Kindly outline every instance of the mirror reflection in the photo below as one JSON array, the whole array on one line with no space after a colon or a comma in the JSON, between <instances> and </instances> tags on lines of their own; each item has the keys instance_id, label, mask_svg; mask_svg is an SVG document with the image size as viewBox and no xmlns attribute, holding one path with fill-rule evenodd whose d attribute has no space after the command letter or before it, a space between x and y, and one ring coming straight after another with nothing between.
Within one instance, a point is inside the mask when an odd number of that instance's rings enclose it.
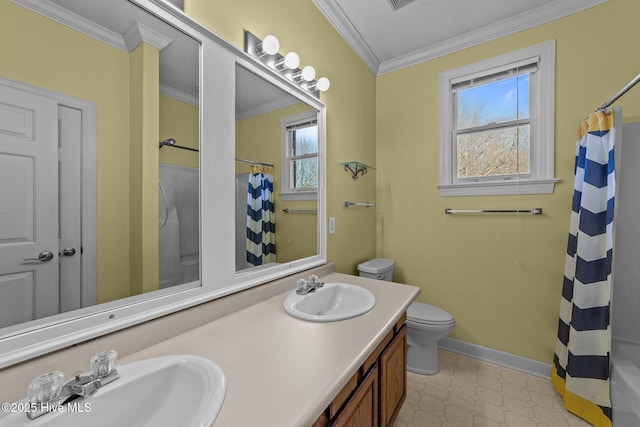
<instances>
[{"instance_id":1,"label":"mirror reflection","mask_svg":"<svg viewBox=\"0 0 640 427\"><path fill-rule=\"evenodd\" d=\"M317 200L318 178L318 136L317 111L281 89L244 68L236 64L236 186L236 271L249 271L318 255L318 209Z\"/></svg>"},{"instance_id":2,"label":"mirror reflection","mask_svg":"<svg viewBox=\"0 0 640 427\"><path fill-rule=\"evenodd\" d=\"M2 25L11 38L0 39L0 121L0 315L0 328L14 327L25 322L187 283L199 285L199 109L198 98L199 42L126 0L87 2L83 0L1 0L4 17ZM61 22L76 22L83 27L82 32L42 15L41 4Z\"/></svg>"}]
</instances>

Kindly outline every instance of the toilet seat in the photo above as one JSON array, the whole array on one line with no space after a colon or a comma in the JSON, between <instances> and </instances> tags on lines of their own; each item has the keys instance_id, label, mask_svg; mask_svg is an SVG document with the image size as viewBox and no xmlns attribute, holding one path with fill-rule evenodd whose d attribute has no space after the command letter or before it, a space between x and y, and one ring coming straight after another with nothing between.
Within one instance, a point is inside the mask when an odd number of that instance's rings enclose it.
<instances>
[{"instance_id":1,"label":"toilet seat","mask_svg":"<svg viewBox=\"0 0 640 427\"><path fill-rule=\"evenodd\" d=\"M431 325L449 325L454 323L454 317L448 312L438 307L432 305L419 302L412 302L407 311L407 321L408 321L420 324Z\"/></svg>"}]
</instances>

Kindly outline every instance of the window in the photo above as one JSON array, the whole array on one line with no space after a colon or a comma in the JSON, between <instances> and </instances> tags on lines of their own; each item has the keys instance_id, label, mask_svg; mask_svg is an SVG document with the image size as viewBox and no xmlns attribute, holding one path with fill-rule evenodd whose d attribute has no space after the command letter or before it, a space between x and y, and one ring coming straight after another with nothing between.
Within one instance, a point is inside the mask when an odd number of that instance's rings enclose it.
<instances>
[{"instance_id":1,"label":"window","mask_svg":"<svg viewBox=\"0 0 640 427\"><path fill-rule=\"evenodd\" d=\"M284 199L309 200L316 199L318 184L318 134L317 115L315 111L284 118L281 125L282 139L282 195Z\"/></svg>"},{"instance_id":2,"label":"window","mask_svg":"<svg viewBox=\"0 0 640 427\"><path fill-rule=\"evenodd\" d=\"M551 41L515 52L442 73L440 82L441 106L441 140L440 191L443 196L469 195L530 194L552 193L554 184L558 180L553 179L554 161L554 96L555 42Z\"/></svg>"}]
</instances>

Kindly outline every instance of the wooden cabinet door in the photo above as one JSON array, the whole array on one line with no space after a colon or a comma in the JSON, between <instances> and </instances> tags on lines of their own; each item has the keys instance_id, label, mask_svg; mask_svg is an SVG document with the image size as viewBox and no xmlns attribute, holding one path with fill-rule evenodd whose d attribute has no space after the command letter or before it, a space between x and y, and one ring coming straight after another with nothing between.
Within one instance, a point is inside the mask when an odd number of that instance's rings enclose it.
<instances>
[{"instance_id":1,"label":"wooden cabinet door","mask_svg":"<svg viewBox=\"0 0 640 427\"><path fill-rule=\"evenodd\" d=\"M330 425L333 427L378 427L378 367L376 364L368 373L347 403L333 420Z\"/></svg>"},{"instance_id":2,"label":"wooden cabinet door","mask_svg":"<svg viewBox=\"0 0 640 427\"><path fill-rule=\"evenodd\" d=\"M406 397L406 375L407 353L407 329L404 325L390 344L381 355L379 368L380 370L380 425L384 427L393 425L396 418Z\"/></svg>"}]
</instances>

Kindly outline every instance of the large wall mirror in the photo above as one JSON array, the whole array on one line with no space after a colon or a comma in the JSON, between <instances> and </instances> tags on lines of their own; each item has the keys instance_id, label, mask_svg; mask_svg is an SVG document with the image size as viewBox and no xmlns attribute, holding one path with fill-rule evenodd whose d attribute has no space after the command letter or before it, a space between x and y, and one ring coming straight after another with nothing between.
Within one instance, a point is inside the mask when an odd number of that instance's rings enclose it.
<instances>
[{"instance_id":1,"label":"large wall mirror","mask_svg":"<svg viewBox=\"0 0 640 427\"><path fill-rule=\"evenodd\" d=\"M16 329L23 323L103 303L107 303L185 283L199 284L199 62L200 42L128 1L110 0L88 3L81 0L53 0L36 4L44 9L33 11L4 0L3 11L12 36L0 70L0 138L0 328Z\"/></svg>"},{"instance_id":2,"label":"large wall mirror","mask_svg":"<svg viewBox=\"0 0 640 427\"><path fill-rule=\"evenodd\" d=\"M280 88L258 76L240 65L236 65L236 143L235 147L236 251L236 271L240 272L275 266L318 255L318 215L317 194L319 181L318 166L319 140L317 110Z\"/></svg>"},{"instance_id":3,"label":"large wall mirror","mask_svg":"<svg viewBox=\"0 0 640 427\"><path fill-rule=\"evenodd\" d=\"M0 0L0 25L10 37L0 39L0 187L0 368L53 350L223 296L327 262L324 229L325 110L322 103L161 0ZM221 208L233 205L239 175L272 172L275 201L275 258L247 264L247 242L236 243L236 215L244 210L244 232L246 236L247 197L239 210ZM289 195L282 182L283 170L293 170L307 179ZM298 159L287 158L282 149L287 132L297 140Z\"/></svg>"}]
</instances>

